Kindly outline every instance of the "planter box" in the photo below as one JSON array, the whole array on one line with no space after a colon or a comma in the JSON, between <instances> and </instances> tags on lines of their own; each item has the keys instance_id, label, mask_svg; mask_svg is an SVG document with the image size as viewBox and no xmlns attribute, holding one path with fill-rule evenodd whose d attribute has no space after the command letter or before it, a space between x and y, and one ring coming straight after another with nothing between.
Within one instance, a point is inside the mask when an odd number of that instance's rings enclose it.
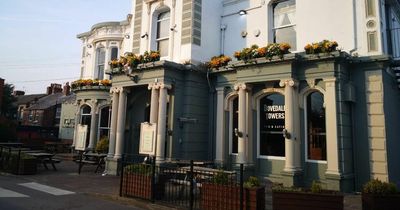
<instances>
[{"instance_id":1,"label":"planter box","mask_svg":"<svg viewBox=\"0 0 400 210\"><path fill-rule=\"evenodd\" d=\"M152 177L148 175L138 174L124 174L122 188L122 192L123 196L130 197L135 197L150 200L152 199L152 192L151 181ZM155 191L154 193L155 199L160 199L162 198L164 194L165 184L162 180L163 179L159 179L159 181L155 186Z\"/></svg>"},{"instance_id":2,"label":"planter box","mask_svg":"<svg viewBox=\"0 0 400 210\"><path fill-rule=\"evenodd\" d=\"M217 210L221 209L240 210L240 187L235 185L221 185L209 183L203 183L201 191L201 210ZM263 186L258 188L244 188L243 202L245 210L265 210L265 191Z\"/></svg>"},{"instance_id":3,"label":"planter box","mask_svg":"<svg viewBox=\"0 0 400 210\"><path fill-rule=\"evenodd\" d=\"M400 209L400 194L392 195L388 195L384 196L380 195L364 194L362 194L362 210L396 210Z\"/></svg>"},{"instance_id":4,"label":"planter box","mask_svg":"<svg viewBox=\"0 0 400 210\"><path fill-rule=\"evenodd\" d=\"M294 192L273 192L272 197L273 210L343 210L343 195L339 194L326 194L322 193L316 194L317 193Z\"/></svg>"},{"instance_id":5,"label":"planter box","mask_svg":"<svg viewBox=\"0 0 400 210\"><path fill-rule=\"evenodd\" d=\"M19 167L17 169L17 162L15 161L13 161L11 168L11 173L19 175L27 175L36 174L37 172L37 160L35 159L21 159L19 163Z\"/></svg>"}]
</instances>

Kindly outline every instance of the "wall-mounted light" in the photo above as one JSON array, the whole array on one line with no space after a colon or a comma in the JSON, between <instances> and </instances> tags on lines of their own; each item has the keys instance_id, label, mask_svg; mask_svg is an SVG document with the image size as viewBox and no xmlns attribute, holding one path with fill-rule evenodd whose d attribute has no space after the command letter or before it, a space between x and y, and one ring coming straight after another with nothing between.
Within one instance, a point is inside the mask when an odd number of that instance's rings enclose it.
<instances>
[{"instance_id":1,"label":"wall-mounted light","mask_svg":"<svg viewBox=\"0 0 400 210\"><path fill-rule=\"evenodd\" d=\"M131 38L130 37L129 33L128 35L127 33L124 37L127 39Z\"/></svg>"},{"instance_id":2,"label":"wall-mounted light","mask_svg":"<svg viewBox=\"0 0 400 210\"><path fill-rule=\"evenodd\" d=\"M241 10L237 13L242 16L242 15L246 15L247 13L247 11L245 10Z\"/></svg>"},{"instance_id":3,"label":"wall-mounted light","mask_svg":"<svg viewBox=\"0 0 400 210\"><path fill-rule=\"evenodd\" d=\"M85 45L88 47L86 48L92 48L92 45L90 44Z\"/></svg>"},{"instance_id":4,"label":"wall-mounted light","mask_svg":"<svg viewBox=\"0 0 400 210\"><path fill-rule=\"evenodd\" d=\"M140 37L142 38L148 38L148 33L147 32Z\"/></svg>"}]
</instances>

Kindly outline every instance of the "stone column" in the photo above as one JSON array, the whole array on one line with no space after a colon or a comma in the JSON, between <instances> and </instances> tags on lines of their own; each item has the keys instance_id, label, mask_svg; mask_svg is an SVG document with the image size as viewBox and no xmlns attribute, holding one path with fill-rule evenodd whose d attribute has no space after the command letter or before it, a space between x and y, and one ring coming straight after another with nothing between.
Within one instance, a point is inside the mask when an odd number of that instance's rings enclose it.
<instances>
[{"instance_id":1,"label":"stone column","mask_svg":"<svg viewBox=\"0 0 400 210\"><path fill-rule=\"evenodd\" d=\"M76 140L77 140L77 136L78 130L77 132L79 122L80 114L80 108L78 104L78 109L76 113L75 114L75 118L74 133L73 142L71 146L73 148L75 148Z\"/></svg>"},{"instance_id":2,"label":"stone column","mask_svg":"<svg viewBox=\"0 0 400 210\"><path fill-rule=\"evenodd\" d=\"M116 139L117 120L118 112L119 92L119 88L113 87L110 89L110 93L112 93L112 105L111 122L110 129L109 146L108 157L113 158L115 153Z\"/></svg>"},{"instance_id":3,"label":"stone column","mask_svg":"<svg viewBox=\"0 0 400 210\"><path fill-rule=\"evenodd\" d=\"M160 83L160 88L159 105L157 131L157 138L156 143L157 141L156 156L157 160L164 160L165 158L165 142L166 128L167 100L168 92L167 92L171 87L172 86L166 84Z\"/></svg>"},{"instance_id":4,"label":"stone column","mask_svg":"<svg viewBox=\"0 0 400 210\"><path fill-rule=\"evenodd\" d=\"M150 123L157 123L158 116L159 102L159 85L155 83L151 83L150 85L149 83L148 89L151 90L151 97L150 114Z\"/></svg>"},{"instance_id":5,"label":"stone column","mask_svg":"<svg viewBox=\"0 0 400 210\"><path fill-rule=\"evenodd\" d=\"M118 159L122 157L122 155L124 148L124 141L125 125L126 111L127 95L127 91L126 89L121 87L120 89L119 87L119 94L118 111L117 124L116 143L116 148L115 152L114 159Z\"/></svg>"},{"instance_id":6,"label":"stone column","mask_svg":"<svg viewBox=\"0 0 400 210\"><path fill-rule=\"evenodd\" d=\"M90 135L88 149L93 150L95 149L95 145L97 141L97 131L98 125L97 126L98 109L97 111L98 105L98 101L96 100L92 100L91 103L92 103L91 114L91 120L90 131Z\"/></svg>"},{"instance_id":7,"label":"stone column","mask_svg":"<svg viewBox=\"0 0 400 210\"><path fill-rule=\"evenodd\" d=\"M289 79L280 81L280 86L286 88L284 89L285 97L285 129L283 134L285 138L285 159L286 157L285 166L283 172L282 171L284 185L289 186L297 186L303 182L301 176L302 174L301 165L300 140L301 142L300 136L299 129L297 125L299 120L296 111L296 109L298 113L298 105L296 97L298 97L297 90L298 82L292 79Z\"/></svg>"},{"instance_id":8,"label":"stone column","mask_svg":"<svg viewBox=\"0 0 400 210\"><path fill-rule=\"evenodd\" d=\"M101 78L105 79L109 79L109 75L107 74L105 74L105 70L109 68L108 62L109 62L111 57L111 53L110 42L108 41L106 42L105 53L105 57L104 68L104 72Z\"/></svg>"},{"instance_id":9,"label":"stone column","mask_svg":"<svg viewBox=\"0 0 400 210\"><path fill-rule=\"evenodd\" d=\"M246 114L247 114L246 93L247 88L246 84L242 83L235 85L234 88L238 93L238 112L239 110L238 117L238 133L237 131L238 139L238 160L237 158L238 163L245 163L247 162L246 153L246 143L247 135L246 124L247 118Z\"/></svg>"},{"instance_id":10,"label":"stone column","mask_svg":"<svg viewBox=\"0 0 400 210\"><path fill-rule=\"evenodd\" d=\"M215 154L215 162L218 163L223 164L224 162L225 157L225 153L224 124L224 111L225 113L224 106L224 87L218 87L217 89L216 87L217 95L216 116L216 135L215 139L216 143Z\"/></svg>"},{"instance_id":11,"label":"stone column","mask_svg":"<svg viewBox=\"0 0 400 210\"><path fill-rule=\"evenodd\" d=\"M338 150L338 141L337 118L337 111L336 88L336 78L330 78L328 79L324 79L325 84L326 88L326 92L324 97L326 108L326 131L327 163L327 169L326 173L333 175L340 175L339 165Z\"/></svg>"}]
</instances>

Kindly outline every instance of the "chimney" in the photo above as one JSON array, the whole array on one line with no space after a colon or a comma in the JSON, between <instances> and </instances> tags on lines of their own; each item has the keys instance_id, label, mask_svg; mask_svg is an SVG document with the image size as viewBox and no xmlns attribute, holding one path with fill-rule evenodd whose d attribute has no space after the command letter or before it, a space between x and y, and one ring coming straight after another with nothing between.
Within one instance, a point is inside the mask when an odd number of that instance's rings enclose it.
<instances>
[{"instance_id":1,"label":"chimney","mask_svg":"<svg viewBox=\"0 0 400 210\"><path fill-rule=\"evenodd\" d=\"M20 90L15 90L17 91L13 91L13 95L16 96L20 96L25 95L25 92Z\"/></svg>"},{"instance_id":2,"label":"chimney","mask_svg":"<svg viewBox=\"0 0 400 210\"><path fill-rule=\"evenodd\" d=\"M67 82L63 87L63 95L68 96L66 95L70 95L70 89L69 82Z\"/></svg>"},{"instance_id":3,"label":"chimney","mask_svg":"<svg viewBox=\"0 0 400 210\"><path fill-rule=\"evenodd\" d=\"M61 84L54 83L50 83L52 84L48 87L47 88L47 95L52 95L50 94L58 93L62 92Z\"/></svg>"}]
</instances>

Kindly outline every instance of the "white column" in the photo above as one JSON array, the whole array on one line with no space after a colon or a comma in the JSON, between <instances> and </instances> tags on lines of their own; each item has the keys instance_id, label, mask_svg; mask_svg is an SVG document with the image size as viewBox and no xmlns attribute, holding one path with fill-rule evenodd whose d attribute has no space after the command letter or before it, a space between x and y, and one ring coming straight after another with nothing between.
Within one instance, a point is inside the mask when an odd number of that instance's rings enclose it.
<instances>
[{"instance_id":1,"label":"white column","mask_svg":"<svg viewBox=\"0 0 400 210\"><path fill-rule=\"evenodd\" d=\"M150 85L149 83L148 89L151 90L151 97L150 114L150 123L157 123L158 116L159 102L159 85L155 83L151 83Z\"/></svg>"},{"instance_id":2,"label":"white column","mask_svg":"<svg viewBox=\"0 0 400 210\"><path fill-rule=\"evenodd\" d=\"M338 141L337 118L337 111L336 88L336 78L330 78L328 79L324 79L325 84L326 88L326 92L324 98L325 102L326 116L326 131L327 163L327 169L326 174L332 174L339 175L340 173L339 167L338 150Z\"/></svg>"},{"instance_id":3,"label":"white column","mask_svg":"<svg viewBox=\"0 0 400 210\"><path fill-rule=\"evenodd\" d=\"M216 116L216 134L215 139L216 143L215 154L215 162L218 163L224 163L225 153L224 124L224 87L218 87L220 88L216 88L217 94Z\"/></svg>"},{"instance_id":4,"label":"white column","mask_svg":"<svg viewBox=\"0 0 400 210\"><path fill-rule=\"evenodd\" d=\"M159 108L158 116L157 141L156 156L157 160L164 160L165 158L165 143L166 127L167 101L167 97L168 95L167 90L171 88L171 86L169 85L164 84L160 84Z\"/></svg>"},{"instance_id":5,"label":"white column","mask_svg":"<svg viewBox=\"0 0 400 210\"><path fill-rule=\"evenodd\" d=\"M92 100L91 117L90 134L88 149L93 150L95 149L95 145L97 140L97 129L98 127L97 122L97 118L98 114L97 105L98 101L96 100Z\"/></svg>"},{"instance_id":6,"label":"white column","mask_svg":"<svg viewBox=\"0 0 400 210\"><path fill-rule=\"evenodd\" d=\"M75 119L74 132L73 142L71 146L73 148L75 148L76 140L77 140L77 136L78 130L77 132L79 122L80 114L80 107L78 104L78 109L75 115Z\"/></svg>"},{"instance_id":7,"label":"white column","mask_svg":"<svg viewBox=\"0 0 400 210\"><path fill-rule=\"evenodd\" d=\"M285 156L286 158L284 171L293 172L299 170L300 165L296 165L297 162L300 163L297 159L301 158L299 153L295 152L300 150L300 138L298 138L297 133L295 127L295 114L294 110L295 104L293 103L297 100L294 100L295 94L295 89L298 83L292 79L287 80L283 80L280 82L280 86L285 88L285 127L286 131L285 140Z\"/></svg>"},{"instance_id":8,"label":"white column","mask_svg":"<svg viewBox=\"0 0 400 210\"><path fill-rule=\"evenodd\" d=\"M238 93L238 112L239 110L238 117L238 160L237 158L238 163L245 163L247 162L246 157L246 137L247 139L246 123L247 119L246 114L247 110L246 101L246 92L247 88L246 84L242 83L240 84L235 85L234 89L239 92Z\"/></svg>"},{"instance_id":9,"label":"white column","mask_svg":"<svg viewBox=\"0 0 400 210\"><path fill-rule=\"evenodd\" d=\"M110 131L109 144L108 158L109 157L114 157L115 152L116 140L116 135L117 121L118 111L119 93L119 89L115 87L112 87L110 91L112 94L112 107Z\"/></svg>"},{"instance_id":10,"label":"white column","mask_svg":"<svg viewBox=\"0 0 400 210\"><path fill-rule=\"evenodd\" d=\"M247 108L246 113L246 134L247 132L246 141L246 151L247 163L251 164L252 163L254 162L253 157L254 143L254 139L252 135L253 134L252 129L253 128L252 113L253 113L252 104L251 87L248 85L247 84L246 101Z\"/></svg>"},{"instance_id":11,"label":"white column","mask_svg":"<svg viewBox=\"0 0 400 210\"><path fill-rule=\"evenodd\" d=\"M121 87L119 90L119 94L118 111L117 127L116 140L116 148L114 158L117 159L121 158L124 148L124 139L125 127L126 109L127 95L127 91L126 89Z\"/></svg>"},{"instance_id":12,"label":"white column","mask_svg":"<svg viewBox=\"0 0 400 210\"><path fill-rule=\"evenodd\" d=\"M104 71L103 76L102 74L103 79L109 79L110 76L106 74L105 75L105 70L109 68L108 62L110 61L111 53L111 49L109 45L110 45L109 41L107 41L105 49L105 58L104 67Z\"/></svg>"}]
</instances>

